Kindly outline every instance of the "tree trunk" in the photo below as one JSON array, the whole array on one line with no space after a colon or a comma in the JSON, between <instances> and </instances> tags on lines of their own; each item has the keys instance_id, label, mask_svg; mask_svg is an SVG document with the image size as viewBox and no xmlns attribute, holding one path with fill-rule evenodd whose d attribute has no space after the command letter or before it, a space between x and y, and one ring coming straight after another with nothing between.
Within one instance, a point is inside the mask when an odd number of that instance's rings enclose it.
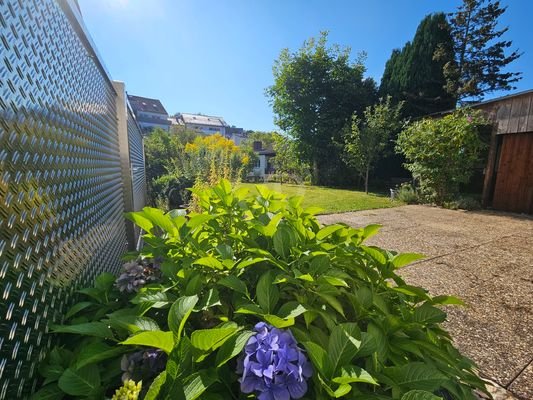
<instances>
[{"instance_id":1,"label":"tree trunk","mask_svg":"<svg viewBox=\"0 0 533 400\"><path fill-rule=\"evenodd\" d=\"M318 163L316 158L313 159L312 168L312 180L313 185L318 185L319 181L319 172Z\"/></svg>"},{"instance_id":2,"label":"tree trunk","mask_svg":"<svg viewBox=\"0 0 533 400\"><path fill-rule=\"evenodd\" d=\"M369 173L369 167L368 163L366 167L365 178L365 193L368 194L368 189Z\"/></svg>"},{"instance_id":3,"label":"tree trunk","mask_svg":"<svg viewBox=\"0 0 533 400\"><path fill-rule=\"evenodd\" d=\"M468 39L470 32L470 26L472 14L473 11L470 9L468 13L464 36L463 35L461 46L459 53L459 60L458 71L457 84L458 86L455 95L458 101L462 96L463 94L459 92L461 88L461 85L464 68L465 59L467 47Z\"/></svg>"}]
</instances>

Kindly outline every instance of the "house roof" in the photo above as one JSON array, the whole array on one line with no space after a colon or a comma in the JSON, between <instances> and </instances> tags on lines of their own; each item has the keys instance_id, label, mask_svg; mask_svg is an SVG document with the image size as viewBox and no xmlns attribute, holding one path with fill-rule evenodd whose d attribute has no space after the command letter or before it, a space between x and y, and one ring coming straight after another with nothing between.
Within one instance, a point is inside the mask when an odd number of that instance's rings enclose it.
<instances>
[{"instance_id":1,"label":"house roof","mask_svg":"<svg viewBox=\"0 0 533 400\"><path fill-rule=\"evenodd\" d=\"M491 99L475 103L468 104L468 106L474 108L488 104L498 102L512 98L524 95L533 94L533 88L528 90L522 91ZM428 117L437 117L453 113L457 109L451 109L449 110L441 111L430 114L426 116ZM421 119L426 117L425 115L421 117L416 119Z\"/></svg>"},{"instance_id":2,"label":"house roof","mask_svg":"<svg viewBox=\"0 0 533 400\"><path fill-rule=\"evenodd\" d=\"M168 116L168 114L161 102L157 99L153 99L139 96L129 95L128 93L128 101L130 102L132 109L136 112L140 111L143 112L148 112L160 114Z\"/></svg>"},{"instance_id":3,"label":"house roof","mask_svg":"<svg viewBox=\"0 0 533 400\"><path fill-rule=\"evenodd\" d=\"M531 94L533 93L533 89L529 89L529 90L522 91L515 93L507 95L476 103L471 104L472 107L478 106L494 102L505 100L510 98L517 97L522 95Z\"/></svg>"},{"instance_id":4,"label":"house roof","mask_svg":"<svg viewBox=\"0 0 533 400\"><path fill-rule=\"evenodd\" d=\"M185 124L194 124L211 126L220 127L225 127L229 126L222 117L210 116L206 115L185 113L180 113L182 114L176 115L177 119L181 119Z\"/></svg>"},{"instance_id":5,"label":"house roof","mask_svg":"<svg viewBox=\"0 0 533 400\"><path fill-rule=\"evenodd\" d=\"M265 149L257 152L260 155L268 155L275 156L276 154L276 152L272 149Z\"/></svg>"},{"instance_id":6,"label":"house roof","mask_svg":"<svg viewBox=\"0 0 533 400\"><path fill-rule=\"evenodd\" d=\"M183 121L174 117L170 117L166 119L173 125L182 126L184 125Z\"/></svg>"}]
</instances>

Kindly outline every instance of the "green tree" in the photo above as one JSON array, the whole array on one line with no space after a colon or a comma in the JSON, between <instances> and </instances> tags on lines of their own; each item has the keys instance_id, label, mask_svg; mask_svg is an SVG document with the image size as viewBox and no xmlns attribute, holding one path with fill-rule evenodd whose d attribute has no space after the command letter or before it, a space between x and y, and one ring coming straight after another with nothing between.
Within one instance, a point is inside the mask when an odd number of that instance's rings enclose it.
<instances>
[{"instance_id":1,"label":"green tree","mask_svg":"<svg viewBox=\"0 0 533 400\"><path fill-rule=\"evenodd\" d=\"M450 22L454 41L455 57L454 62L447 62L444 67L444 72L447 79L447 90L460 100L470 98L476 100L481 100L485 94L499 90L511 90L516 88L512 85L521 78L521 73L507 71L506 67L522 55L517 49L508 54L505 53L512 45L512 41L499 39L508 31L508 27L498 29L498 19L505 12L507 7L501 7L500 1L486 0L463 0L462 4L455 13L450 14ZM440 52L437 57L441 56Z\"/></svg>"},{"instance_id":2,"label":"green tree","mask_svg":"<svg viewBox=\"0 0 533 400\"><path fill-rule=\"evenodd\" d=\"M184 149L187 143L192 143L198 137L203 135L181 127L172 127L169 132L159 128L154 128L149 135L145 137L144 143L146 166L146 173L148 182L168 173L169 168L174 169L173 160L177 159Z\"/></svg>"},{"instance_id":3,"label":"green tree","mask_svg":"<svg viewBox=\"0 0 533 400\"><path fill-rule=\"evenodd\" d=\"M170 127L170 132L171 137L175 140L175 142L179 143L184 146L188 143L191 143L195 141L197 137L201 137L206 136L206 134L189 129L184 126L174 125Z\"/></svg>"},{"instance_id":4,"label":"green tree","mask_svg":"<svg viewBox=\"0 0 533 400\"><path fill-rule=\"evenodd\" d=\"M276 154L273 160L275 170L280 179L280 183L283 183L285 176L287 179L291 178L297 181L303 181L309 174L310 170L309 165L301 161L298 153L297 144L295 140L289 137L275 133L273 135L274 142L273 147Z\"/></svg>"},{"instance_id":5,"label":"green tree","mask_svg":"<svg viewBox=\"0 0 533 400\"><path fill-rule=\"evenodd\" d=\"M171 160L179 150L177 146L179 143L172 137L170 133L160 128L154 128L150 134L145 137L144 143L147 180L149 184L155 179L167 173L169 160Z\"/></svg>"},{"instance_id":6,"label":"green tree","mask_svg":"<svg viewBox=\"0 0 533 400\"><path fill-rule=\"evenodd\" d=\"M450 27L443 12L427 15L420 23L412 42L408 42L401 50L395 49L386 64L380 87L380 96L391 95L395 101L406 101L403 112L405 116L416 117L454 108L456 99L446 91L446 80L443 70L445 63L453 63L453 42L450 31ZM434 57L438 49L439 58Z\"/></svg>"},{"instance_id":7,"label":"green tree","mask_svg":"<svg viewBox=\"0 0 533 400\"><path fill-rule=\"evenodd\" d=\"M406 166L419 181L422 191L429 199L441 204L458 193L460 184L467 183L480 156L480 153L484 146L478 131L479 127L487 123L480 113L467 109L461 109L440 119L427 118L413 123L399 134L397 145L397 150L403 153L408 161Z\"/></svg>"},{"instance_id":8,"label":"green tree","mask_svg":"<svg viewBox=\"0 0 533 400\"><path fill-rule=\"evenodd\" d=\"M404 59L402 52L410 42L408 42L402 50L398 49L393 49L390 57L386 62L379 89L379 95L389 95L395 100L401 99L402 95L402 88L403 84L401 83L404 78L404 75L400 73L399 69L401 64Z\"/></svg>"},{"instance_id":9,"label":"green tree","mask_svg":"<svg viewBox=\"0 0 533 400\"><path fill-rule=\"evenodd\" d=\"M342 141L342 130L354 112L360 112L375 100L375 84L373 80L363 78L364 70L362 55L353 63L350 58L350 48L341 49L338 45L327 47L327 33L323 32L318 39L311 38L296 52L291 52L287 49L283 50L273 66L274 84L266 90L270 99L276 118L276 124L285 132L295 139L302 159L313 166L313 184L331 184L343 169L339 157L341 150L335 143Z\"/></svg>"},{"instance_id":10,"label":"green tree","mask_svg":"<svg viewBox=\"0 0 533 400\"><path fill-rule=\"evenodd\" d=\"M345 134L344 158L347 164L352 166L363 176L364 180L365 192L368 193L369 174L378 160L382 157L388 146L389 139L400 129L402 124L401 115L402 102L395 106L391 104L391 97L389 96L378 104L366 108L362 119L354 114Z\"/></svg>"},{"instance_id":11,"label":"green tree","mask_svg":"<svg viewBox=\"0 0 533 400\"><path fill-rule=\"evenodd\" d=\"M253 165L257 163L259 159L257 152L254 151L254 142L261 142L262 149L273 149L274 143L275 142L274 138L275 132L253 131L246 131L247 136L246 139L241 142L240 147L247 154L250 159L250 165Z\"/></svg>"},{"instance_id":12,"label":"green tree","mask_svg":"<svg viewBox=\"0 0 533 400\"><path fill-rule=\"evenodd\" d=\"M194 181L194 177L190 171L190 164L186 158L184 153L186 144L194 142L195 138L203 136L193 131L180 127L172 127L169 132L159 128L153 129L150 134L146 136L144 142L147 186L148 190L149 204L162 206L169 193L174 189L174 194L178 191L186 194L185 188L191 186ZM183 194L177 202L183 204Z\"/></svg>"},{"instance_id":13,"label":"green tree","mask_svg":"<svg viewBox=\"0 0 533 400\"><path fill-rule=\"evenodd\" d=\"M276 134L275 132L253 131L247 131L247 138L241 143L240 147L247 151L253 151L253 146L254 142L258 142L258 141L262 143L262 148L272 149L275 141L274 136Z\"/></svg>"}]
</instances>

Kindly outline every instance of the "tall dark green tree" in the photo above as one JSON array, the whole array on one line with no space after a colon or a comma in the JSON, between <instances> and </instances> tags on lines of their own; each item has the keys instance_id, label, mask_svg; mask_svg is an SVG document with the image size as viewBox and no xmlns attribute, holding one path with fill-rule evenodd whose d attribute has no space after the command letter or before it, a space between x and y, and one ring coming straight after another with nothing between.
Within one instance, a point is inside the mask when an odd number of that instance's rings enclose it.
<instances>
[{"instance_id":1,"label":"tall dark green tree","mask_svg":"<svg viewBox=\"0 0 533 400\"><path fill-rule=\"evenodd\" d=\"M415 118L437 112L451 109L455 107L455 97L446 91L446 79L443 72L444 65L454 60L452 39L449 25L443 12L426 16L420 23L412 41L406 43L402 49L395 49L386 64L380 87L380 95L383 99L390 94L395 102L404 101L402 112L403 117ZM385 153L385 157L376 164L375 175L380 178L385 179L400 177L408 178L411 174L402 166L405 162L403 155L394 153L394 142L396 138L396 132L391 136ZM435 55L439 51L440 58L436 60Z\"/></svg>"},{"instance_id":2,"label":"tall dark green tree","mask_svg":"<svg viewBox=\"0 0 533 400\"><path fill-rule=\"evenodd\" d=\"M401 50L395 49L386 64L379 91L382 96L391 95L395 101L405 101L404 116L416 117L450 109L455 106L455 98L446 89L446 79L442 68L447 64L453 65L453 42L449 26L443 13L437 13L426 16L420 23L412 42L408 42ZM437 50L439 57L435 57Z\"/></svg>"},{"instance_id":3,"label":"tall dark green tree","mask_svg":"<svg viewBox=\"0 0 533 400\"><path fill-rule=\"evenodd\" d=\"M402 61L404 57L402 55L402 50L398 49L393 49L392 53L385 65L385 69L382 77L381 82L379 89L379 94L384 97L386 96L390 96L396 100L398 100L401 96L402 89L401 86L401 81L403 77L399 70Z\"/></svg>"},{"instance_id":4,"label":"tall dark green tree","mask_svg":"<svg viewBox=\"0 0 533 400\"><path fill-rule=\"evenodd\" d=\"M511 90L515 88L512 84L521 79L521 72L509 72L506 67L522 55L519 51L515 50L508 53L508 49L512 46L512 41L500 39L508 31L508 27L498 28L498 19L506 11L507 7L502 7L500 1L486 0L463 0L463 4L458 8L457 12L449 15L452 35L454 40L455 60L445 64L444 71L447 81L447 90L459 99L481 100L488 93L499 90Z\"/></svg>"},{"instance_id":5,"label":"tall dark green tree","mask_svg":"<svg viewBox=\"0 0 533 400\"><path fill-rule=\"evenodd\" d=\"M342 183L342 174L346 169L340 157L342 150L342 133L344 127L354 112L360 113L377 99L374 80L364 79L363 58L351 61L350 48L341 49L338 45L327 46L327 33L322 33L318 39L313 38L305 42L302 48L295 52L291 52L287 49L283 50L273 66L274 84L266 90L275 113L277 125L296 140L297 146L303 161L309 163L313 170L313 182L317 184L329 184Z\"/></svg>"}]
</instances>

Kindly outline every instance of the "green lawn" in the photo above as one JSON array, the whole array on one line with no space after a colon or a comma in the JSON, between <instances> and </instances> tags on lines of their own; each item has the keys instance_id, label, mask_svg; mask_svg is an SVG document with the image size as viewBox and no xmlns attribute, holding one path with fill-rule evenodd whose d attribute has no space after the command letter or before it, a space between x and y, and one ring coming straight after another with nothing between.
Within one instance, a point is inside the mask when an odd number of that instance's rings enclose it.
<instances>
[{"instance_id":1,"label":"green lawn","mask_svg":"<svg viewBox=\"0 0 533 400\"><path fill-rule=\"evenodd\" d=\"M298 195L304 197L303 207L316 206L324 209L323 214L370 209L395 207L404 204L397 201L391 201L389 197L375 194L366 194L363 192L353 190L335 189L324 187L287 184L271 183L267 183L266 186L273 190L284 193L288 196L293 196ZM248 183L243 183L240 185L255 190L255 184Z\"/></svg>"}]
</instances>

